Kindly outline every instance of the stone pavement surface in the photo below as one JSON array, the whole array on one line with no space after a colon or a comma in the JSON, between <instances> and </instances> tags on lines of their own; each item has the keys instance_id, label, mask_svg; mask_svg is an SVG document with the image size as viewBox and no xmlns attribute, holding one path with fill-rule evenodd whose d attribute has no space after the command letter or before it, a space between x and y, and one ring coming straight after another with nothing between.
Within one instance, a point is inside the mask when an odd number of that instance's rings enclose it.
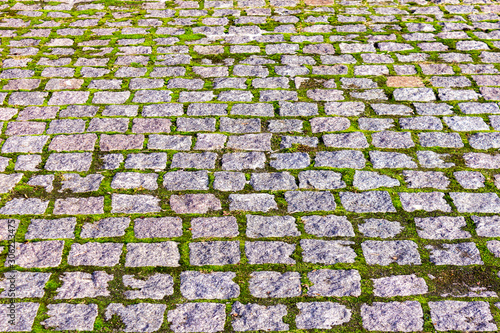
<instances>
[{"instance_id":1,"label":"stone pavement surface","mask_svg":"<svg viewBox=\"0 0 500 333\"><path fill-rule=\"evenodd\" d=\"M290 0L26 2L0 1L0 194L0 331L201 332L334 330L339 332L496 331L500 324L500 154L500 4L490 0Z\"/></svg>"}]
</instances>

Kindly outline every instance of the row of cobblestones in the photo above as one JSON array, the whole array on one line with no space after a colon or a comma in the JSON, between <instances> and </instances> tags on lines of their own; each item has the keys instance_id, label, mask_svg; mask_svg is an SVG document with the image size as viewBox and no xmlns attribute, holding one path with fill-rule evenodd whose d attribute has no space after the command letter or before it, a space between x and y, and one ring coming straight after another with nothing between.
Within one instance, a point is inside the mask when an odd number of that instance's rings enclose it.
<instances>
[{"instance_id":1,"label":"row of cobblestones","mask_svg":"<svg viewBox=\"0 0 500 333\"><path fill-rule=\"evenodd\" d=\"M365 332L497 331L500 324L500 132L500 5L492 0L347 0L95 1L46 2L13 0L0 3L0 331L196 332L271 331L303 332L325 330Z\"/></svg>"}]
</instances>

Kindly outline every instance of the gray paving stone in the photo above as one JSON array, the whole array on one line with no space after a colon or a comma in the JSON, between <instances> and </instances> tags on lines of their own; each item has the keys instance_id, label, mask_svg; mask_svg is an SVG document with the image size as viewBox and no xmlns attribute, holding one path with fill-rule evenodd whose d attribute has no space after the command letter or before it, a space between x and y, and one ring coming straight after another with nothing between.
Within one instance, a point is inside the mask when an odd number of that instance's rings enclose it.
<instances>
[{"instance_id":1,"label":"gray paving stone","mask_svg":"<svg viewBox=\"0 0 500 333\"><path fill-rule=\"evenodd\" d=\"M417 244L412 241L406 240L402 240L400 241L365 241L361 244L365 260L368 265L378 265L387 266L394 262L398 263L400 265L420 265L421 261Z\"/></svg>"},{"instance_id":2,"label":"gray paving stone","mask_svg":"<svg viewBox=\"0 0 500 333\"><path fill-rule=\"evenodd\" d=\"M124 331L127 332L153 332L158 330L162 325L164 318L164 313L166 309L166 305L164 304L140 303L128 305L124 305L119 303L112 303L107 306L105 314L106 320L110 320L113 315L118 315L125 326Z\"/></svg>"},{"instance_id":3,"label":"gray paving stone","mask_svg":"<svg viewBox=\"0 0 500 333\"><path fill-rule=\"evenodd\" d=\"M477 235L481 237L500 237L500 230L500 218L497 214L493 216L473 216L471 217L475 224L476 230Z\"/></svg>"},{"instance_id":4,"label":"gray paving stone","mask_svg":"<svg viewBox=\"0 0 500 333\"><path fill-rule=\"evenodd\" d=\"M428 212L435 211L451 212L451 208L444 198L444 193L440 192L413 192L400 192L399 196L402 206L405 211L411 212L421 210Z\"/></svg>"},{"instance_id":5,"label":"gray paving stone","mask_svg":"<svg viewBox=\"0 0 500 333\"><path fill-rule=\"evenodd\" d=\"M256 271L250 274L249 287L250 293L253 297L262 298L283 298L296 297L301 295L301 280L299 272L287 272L283 273L272 271Z\"/></svg>"},{"instance_id":6,"label":"gray paving stone","mask_svg":"<svg viewBox=\"0 0 500 333\"><path fill-rule=\"evenodd\" d=\"M235 302L232 307L231 315L233 318L231 325L235 331L267 330L278 331L285 331L289 329L289 325L284 323L282 318L288 313L285 305L265 306L257 304L243 304L239 302Z\"/></svg>"},{"instance_id":7,"label":"gray paving stone","mask_svg":"<svg viewBox=\"0 0 500 333\"><path fill-rule=\"evenodd\" d=\"M144 267L153 266L174 267L178 267L179 265L180 256L177 243L170 241L165 242L155 243L131 243L127 244L127 252L125 264L126 267Z\"/></svg>"},{"instance_id":8,"label":"gray paving stone","mask_svg":"<svg viewBox=\"0 0 500 333\"><path fill-rule=\"evenodd\" d=\"M278 237L295 236L300 236L295 220L292 216L269 216L251 215L247 215L247 224L246 233L247 237L252 238Z\"/></svg>"},{"instance_id":9,"label":"gray paving stone","mask_svg":"<svg viewBox=\"0 0 500 333\"><path fill-rule=\"evenodd\" d=\"M74 233L75 227L77 222L75 217L68 217L70 218L65 218L49 220L45 219L32 219L27 231L25 235L25 239L53 239L64 238L71 239L75 238Z\"/></svg>"},{"instance_id":10,"label":"gray paving stone","mask_svg":"<svg viewBox=\"0 0 500 333\"><path fill-rule=\"evenodd\" d=\"M82 227L80 234L80 238L92 238L115 237L121 237L125 235L125 229L129 226L130 222L130 218L124 217L109 217L96 221L92 223L85 223Z\"/></svg>"},{"instance_id":11,"label":"gray paving stone","mask_svg":"<svg viewBox=\"0 0 500 333\"><path fill-rule=\"evenodd\" d=\"M81 215L104 214L104 197L88 197L76 198L72 197L73 198L60 199L56 199L53 212L54 215Z\"/></svg>"},{"instance_id":12,"label":"gray paving stone","mask_svg":"<svg viewBox=\"0 0 500 333\"><path fill-rule=\"evenodd\" d=\"M358 213L369 212L395 212L396 210L392 203L391 197L388 192L384 191L373 191L369 192L359 193L345 192L341 192L340 196L343 207L348 211L353 211Z\"/></svg>"},{"instance_id":13,"label":"gray paving stone","mask_svg":"<svg viewBox=\"0 0 500 333\"><path fill-rule=\"evenodd\" d=\"M214 241L210 242L193 242L189 243L190 255L190 264L194 266L215 265L225 265L238 264L240 261L240 255L239 241Z\"/></svg>"},{"instance_id":14,"label":"gray paving stone","mask_svg":"<svg viewBox=\"0 0 500 333\"><path fill-rule=\"evenodd\" d=\"M192 238L232 237L236 237L239 234L237 221L235 217L231 216L226 216L222 217L217 217L195 218L191 220L191 229Z\"/></svg>"},{"instance_id":15,"label":"gray paving stone","mask_svg":"<svg viewBox=\"0 0 500 333\"><path fill-rule=\"evenodd\" d=\"M81 244L73 243L68 256L68 264L72 266L92 266L109 267L117 265L120 259L123 247L123 244L119 243L108 243L86 242L88 243Z\"/></svg>"},{"instance_id":16,"label":"gray paving stone","mask_svg":"<svg viewBox=\"0 0 500 333\"><path fill-rule=\"evenodd\" d=\"M124 172L120 172L115 175L111 183L111 188L118 189L129 189L133 188L138 189L145 189L154 190L158 188L157 179L158 175L153 173L149 173L143 174L144 173Z\"/></svg>"},{"instance_id":17,"label":"gray paving stone","mask_svg":"<svg viewBox=\"0 0 500 333\"><path fill-rule=\"evenodd\" d=\"M39 308L40 304L31 302L21 302L16 304L16 315L18 319L14 321L13 325L11 321L9 324L10 318L9 313L10 315L11 308L9 308L9 304L0 304L0 318L3 318L0 322L0 329L7 332L24 331L28 332L32 330L32 327Z\"/></svg>"},{"instance_id":18,"label":"gray paving stone","mask_svg":"<svg viewBox=\"0 0 500 333\"><path fill-rule=\"evenodd\" d=\"M241 191L245 186L247 182L244 173L236 172L215 172L214 175L215 178L213 184L213 188L220 191L230 192L235 191Z\"/></svg>"},{"instance_id":19,"label":"gray paving stone","mask_svg":"<svg viewBox=\"0 0 500 333\"><path fill-rule=\"evenodd\" d=\"M16 184L20 182L24 174L20 173L15 173L17 174L0 174L0 193L7 193L11 190L16 186Z\"/></svg>"},{"instance_id":20,"label":"gray paving stone","mask_svg":"<svg viewBox=\"0 0 500 333\"><path fill-rule=\"evenodd\" d=\"M417 232L420 237L427 239L456 239L469 238L471 237L470 233L460 229L466 226L466 222L464 217L459 217L441 216L439 217L419 218L415 218L415 223L417 227Z\"/></svg>"},{"instance_id":21,"label":"gray paving stone","mask_svg":"<svg viewBox=\"0 0 500 333\"><path fill-rule=\"evenodd\" d=\"M417 164L413 160L411 157L403 153L375 151L374 150L369 152L370 160L372 164L375 169L383 169L387 168L391 169L396 168L416 168Z\"/></svg>"},{"instance_id":22,"label":"gray paving stone","mask_svg":"<svg viewBox=\"0 0 500 333\"><path fill-rule=\"evenodd\" d=\"M252 173L250 181L250 185L254 188L255 191L269 191L292 190L297 189L295 178L290 173L286 172L278 172L274 173Z\"/></svg>"},{"instance_id":23,"label":"gray paving stone","mask_svg":"<svg viewBox=\"0 0 500 333\"><path fill-rule=\"evenodd\" d=\"M136 169L140 170L151 169L158 171L165 169L167 161L167 153L151 153L147 154L141 153L136 154L129 154L125 162L125 169ZM123 157L120 159L123 160Z\"/></svg>"},{"instance_id":24,"label":"gray paving stone","mask_svg":"<svg viewBox=\"0 0 500 333\"><path fill-rule=\"evenodd\" d=\"M453 202L456 207L458 212L465 212L488 213L500 213L500 199L496 193L471 193L451 192L450 197L452 198Z\"/></svg>"},{"instance_id":25,"label":"gray paving stone","mask_svg":"<svg viewBox=\"0 0 500 333\"><path fill-rule=\"evenodd\" d=\"M308 290L308 296L320 296L335 297L354 296L356 297L361 295L361 276L357 270L342 270L320 269L308 273L308 278L313 285Z\"/></svg>"},{"instance_id":26,"label":"gray paving stone","mask_svg":"<svg viewBox=\"0 0 500 333\"><path fill-rule=\"evenodd\" d=\"M58 304L49 304L47 315L50 317L39 323L48 329L63 330L93 331L94 327L94 323L98 315L98 308L97 304L76 304L60 303Z\"/></svg>"},{"instance_id":27,"label":"gray paving stone","mask_svg":"<svg viewBox=\"0 0 500 333\"><path fill-rule=\"evenodd\" d=\"M48 206L49 201L42 201L41 199L33 198L16 198L6 202L6 203L0 210L0 215L39 215L44 214Z\"/></svg>"},{"instance_id":28,"label":"gray paving stone","mask_svg":"<svg viewBox=\"0 0 500 333\"><path fill-rule=\"evenodd\" d=\"M416 171L404 170L403 173L406 182L409 188L431 188L446 189L450 183L450 182L444 173L440 172L426 171Z\"/></svg>"},{"instance_id":29,"label":"gray paving stone","mask_svg":"<svg viewBox=\"0 0 500 333\"><path fill-rule=\"evenodd\" d=\"M390 303L375 302L371 305L363 304L361 307L361 315L364 328L371 331L387 331L392 332L401 331L405 332L418 331L422 331L424 322L423 317L423 311L419 302L415 301L406 301L404 302L388 302Z\"/></svg>"},{"instance_id":30,"label":"gray paving stone","mask_svg":"<svg viewBox=\"0 0 500 333\"><path fill-rule=\"evenodd\" d=\"M456 265L460 266L473 265L483 265L479 251L474 242L468 243L449 244L431 245L427 245L426 247L430 252L430 260L433 264L440 265Z\"/></svg>"},{"instance_id":31,"label":"gray paving stone","mask_svg":"<svg viewBox=\"0 0 500 333\"><path fill-rule=\"evenodd\" d=\"M0 294L0 298L40 298L44 296L45 292L44 288L48 281L52 273L30 272L9 271L4 273L4 278L0 280L0 287L4 291Z\"/></svg>"},{"instance_id":32,"label":"gray paving stone","mask_svg":"<svg viewBox=\"0 0 500 333\"><path fill-rule=\"evenodd\" d=\"M89 170L92 162L92 153L53 153L49 155L49 156L45 164L45 170L50 171L75 171L80 172Z\"/></svg>"},{"instance_id":33,"label":"gray paving stone","mask_svg":"<svg viewBox=\"0 0 500 333\"><path fill-rule=\"evenodd\" d=\"M134 220L134 231L135 237L139 239L148 238L169 238L178 237L182 236L183 232L182 227L182 220L178 217L151 217L147 218L139 218Z\"/></svg>"},{"instance_id":34,"label":"gray paving stone","mask_svg":"<svg viewBox=\"0 0 500 333\"><path fill-rule=\"evenodd\" d=\"M108 282L114 279L114 276L102 271L94 271L92 274L83 272L66 272L61 275L60 278L63 284L56 290L57 294L54 298L58 299L91 298L95 298L101 296L110 296L110 293L108 289Z\"/></svg>"},{"instance_id":35,"label":"gray paving stone","mask_svg":"<svg viewBox=\"0 0 500 333\"><path fill-rule=\"evenodd\" d=\"M170 198L170 205L172 210L178 214L204 214L212 210L221 210L221 203L219 199L212 194L187 194L185 195L172 195Z\"/></svg>"},{"instance_id":36,"label":"gray paving stone","mask_svg":"<svg viewBox=\"0 0 500 333\"><path fill-rule=\"evenodd\" d=\"M333 189L344 188L346 185L344 181L342 181L342 175L336 172L323 170L308 170L304 171L301 171L298 176L300 184L300 188L319 189Z\"/></svg>"},{"instance_id":37,"label":"gray paving stone","mask_svg":"<svg viewBox=\"0 0 500 333\"><path fill-rule=\"evenodd\" d=\"M173 278L168 274L161 274L157 273L144 279L137 279L132 275L123 275L123 284L127 287L132 288L137 290L127 290L124 292L126 299L162 299L166 296L174 294L173 286L174 284Z\"/></svg>"},{"instance_id":38,"label":"gray paving stone","mask_svg":"<svg viewBox=\"0 0 500 333\"><path fill-rule=\"evenodd\" d=\"M487 247L490 252L496 257L500 257L500 241L494 240L492 240L487 242Z\"/></svg>"},{"instance_id":39,"label":"gray paving stone","mask_svg":"<svg viewBox=\"0 0 500 333\"><path fill-rule=\"evenodd\" d=\"M366 160L362 152L358 151L348 150L342 150L338 151L322 151L318 152L315 158L315 166L318 167L346 168L360 169L364 168L366 164Z\"/></svg>"},{"instance_id":40,"label":"gray paving stone","mask_svg":"<svg viewBox=\"0 0 500 333\"><path fill-rule=\"evenodd\" d=\"M251 211L256 211L267 212L273 209L277 209L278 207L274 199L274 195L262 193L255 193L253 194L230 194L229 199L229 209L232 211L236 210Z\"/></svg>"},{"instance_id":41,"label":"gray paving stone","mask_svg":"<svg viewBox=\"0 0 500 333\"><path fill-rule=\"evenodd\" d=\"M170 328L175 332L216 332L223 331L225 323L226 317L225 305L216 303L185 303L177 305L176 309L168 311L167 320L171 323Z\"/></svg>"},{"instance_id":42,"label":"gray paving stone","mask_svg":"<svg viewBox=\"0 0 500 333\"><path fill-rule=\"evenodd\" d=\"M77 174L63 174L63 179L62 184L61 191L68 189L73 192L77 193L98 191L101 183L105 176L98 174L92 174L82 177Z\"/></svg>"},{"instance_id":43,"label":"gray paving stone","mask_svg":"<svg viewBox=\"0 0 500 333\"><path fill-rule=\"evenodd\" d=\"M295 318L297 328L302 329L331 329L337 325L341 325L350 321L351 317L351 310L340 304L332 302L300 302L296 304L299 310L299 314Z\"/></svg>"},{"instance_id":44,"label":"gray paving stone","mask_svg":"<svg viewBox=\"0 0 500 333\"><path fill-rule=\"evenodd\" d=\"M380 278L376 279L372 279L374 288L374 296L385 297L405 296L426 294L428 292L428 288L426 283L424 279L415 275L414 273L410 275L397 275Z\"/></svg>"},{"instance_id":45,"label":"gray paving stone","mask_svg":"<svg viewBox=\"0 0 500 333\"><path fill-rule=\"evenodd\" d=\"M41 153L43 148L47 142L49 137L47 136L12 136L6 139L2 147L2 153Z\"/></svg>"},{"instance_id":46,"label":"gray paving stone","mask_svg":"<svg viewBox=\"0 0 500 333\"><path fill-rule=\"evenodd\" d=\"M236 277L236 273L232 272L221 272L203 273L196 271L185 271L180 274L181 285L180 289L182 296L189 300L202 299L229 299L238 297L240 293L240 287L232 280Z\"/></svg>"},{"instance_id":47,"label":"gray paving stone","mask_svg":"<svg viewBox=\"0 0 500 333\"><path fill-rule=\"evenodd\" d=\"M327 215L325 216L314 215L310 216L303 216L301 219L304 224L305 231L310 234L320 237L351 237L355 236L355 234L352 226L345 216Z\"/></svg>"},{"instance_id":48,"label":"gray paving stone","mask_svg":"<svg viewBox=\"0 0 500 333\"><path fill-rule=\"evenodd\" d=\"M357 170L354 175L353 184L357 189L363 190L374 189L382 187L393 187L400 186L400 182L398 180L388 176L380 174L376 172L366 171L359 171Z\"/></svg>"},{"instance_id":49,"label":"gray paving stone","mask_svg":"<svg viewBox=\"0 0 500 333\"><path fill-rule=\"evenodd\" d=\"M365 224L358 224L358 229L365 237L384 238L393 238L398 234L404 229L399 222L395 221L390 221L383 219L376 219L372 218L370 219L365 219Z\"/></svg>"},{"instance_id":50,"label":"gray paving stone","mask_svg":"<svg viewBox=\"0 0 500 333\"><path fill-rule=\"evenodd\" d=\"M64 245L64 241L59 241L56 240L52 241L45 241L25 243L15 243L15 264L24 268L39 268L56 267L60 265L62 258L62 253ZM5 265L7 267L11 265L6 262Z\"/></svg>"},{"instance_id":51,"label":"gray paving stone","mask_svg":"<svg viewBox=\"0 0 500 333\"><path fill-rule=\"evenodd\" d=\"M111 204L112 208L111 213L126 213L130 214L139 213L145 213L158 212L162 210L159 205L160 199L157 198L151 195L139 195L117 194L113 194L111 199L113 200Z\"/></svg>"},{"instance_id":52,"label":"gray paving stone","mask_svg":"<svg viewBox=\"0 0 500 333\"><path fill-rule=\"evenodd\" d=\"M436 117L430 116L419 116L421 117L407 118L399 118L399 122L402 129L419 130L442 130L443 126L440 119ZM447 119L449 118L444 118Z\"/></svg>"},{"instance_id":53,"label":"gray paving stone","mask_svg":"<svg viewBox=\"0 0 500 333\"><path fill-rule=\"evenodd\" d=\"M209 152L202 153L178 153L174 154L170 168L181 168L186 169L190 168L195 169L214 169L217 156L217 154Z\"/></svg>"},{"instance_id":54,"label":"gray paving stone","mask_svg":"<svg viewBox=\"0 0 500 333\"><path fill-rule=\"evenodd\" d=\"M494 331L498 329L491 314L489 302L479 302L449 301L445 301L429 302L431 318L435 328L440 331L458 330L459 331Z\"/></svg>"},{"instance_id":55,"label":"gray paving stone","mask_svg":"<svg viewBox=\"0 0 500 333\"><path fill-rule=\"evenodd\" d=\"M285 193L285 199L288 205L288 212L291 213L295 212L312 211L334 211L336 207L335 201L333 195L329 192L298 191L290 191Z\"/></svg>"},{"instance_id":56,"label":"gray paving stone","mask_svg":"<svg viewBox=\"0 0 500 333\"><path fill-rule=\"evenodd\" d=\"M247 259L249 264L263 264L267 263L280 264L295 264L295 260L290 258L293 253L295 249L295 245L277 241L270 241L266 242L262 241L250 242L247 241L245 244L245 251Z\"/></svg>"}]
</instances>

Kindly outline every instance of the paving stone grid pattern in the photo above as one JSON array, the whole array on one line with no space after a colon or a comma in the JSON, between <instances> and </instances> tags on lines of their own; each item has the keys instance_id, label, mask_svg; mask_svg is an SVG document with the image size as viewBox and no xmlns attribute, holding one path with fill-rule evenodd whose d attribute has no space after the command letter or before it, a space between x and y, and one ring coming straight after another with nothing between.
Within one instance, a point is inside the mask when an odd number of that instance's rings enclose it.
<instances>
[{"instance_id":1,"label":"paving stone grid pattern","mask_svg":"<svg viewBox=\"0 0 500 333\"><path fill-rule=\"evenodd\" d=\"M0 173L0 331L201 332L334 330L340 332L392 331L496 331L500 324L500 154L500 4L487 0L384 1L332 0L259 0L162 2L132 1L40 2L0 1Z\"/></svg>"}]
</instances>

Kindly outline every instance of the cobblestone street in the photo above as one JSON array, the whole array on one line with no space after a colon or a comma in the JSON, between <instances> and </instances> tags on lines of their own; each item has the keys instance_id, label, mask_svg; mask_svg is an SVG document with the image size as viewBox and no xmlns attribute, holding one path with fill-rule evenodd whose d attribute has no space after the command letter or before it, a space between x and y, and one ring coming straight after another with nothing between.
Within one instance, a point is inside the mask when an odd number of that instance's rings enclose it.
<instances>
[{"instance_id":1,"label":"cobblestone street","mask_svg":"<svg viewBox=\"0 0 500 333\"><path fill-rule=\"evenodd\" d=\"M92 331L97 332L237 332L241 331L336 332L491 332L500 329L500 15L500 2L489 0L360 0L88 1L62 2L0 0L0 320L0 332Z\"/></svg>"}]
</instances>

